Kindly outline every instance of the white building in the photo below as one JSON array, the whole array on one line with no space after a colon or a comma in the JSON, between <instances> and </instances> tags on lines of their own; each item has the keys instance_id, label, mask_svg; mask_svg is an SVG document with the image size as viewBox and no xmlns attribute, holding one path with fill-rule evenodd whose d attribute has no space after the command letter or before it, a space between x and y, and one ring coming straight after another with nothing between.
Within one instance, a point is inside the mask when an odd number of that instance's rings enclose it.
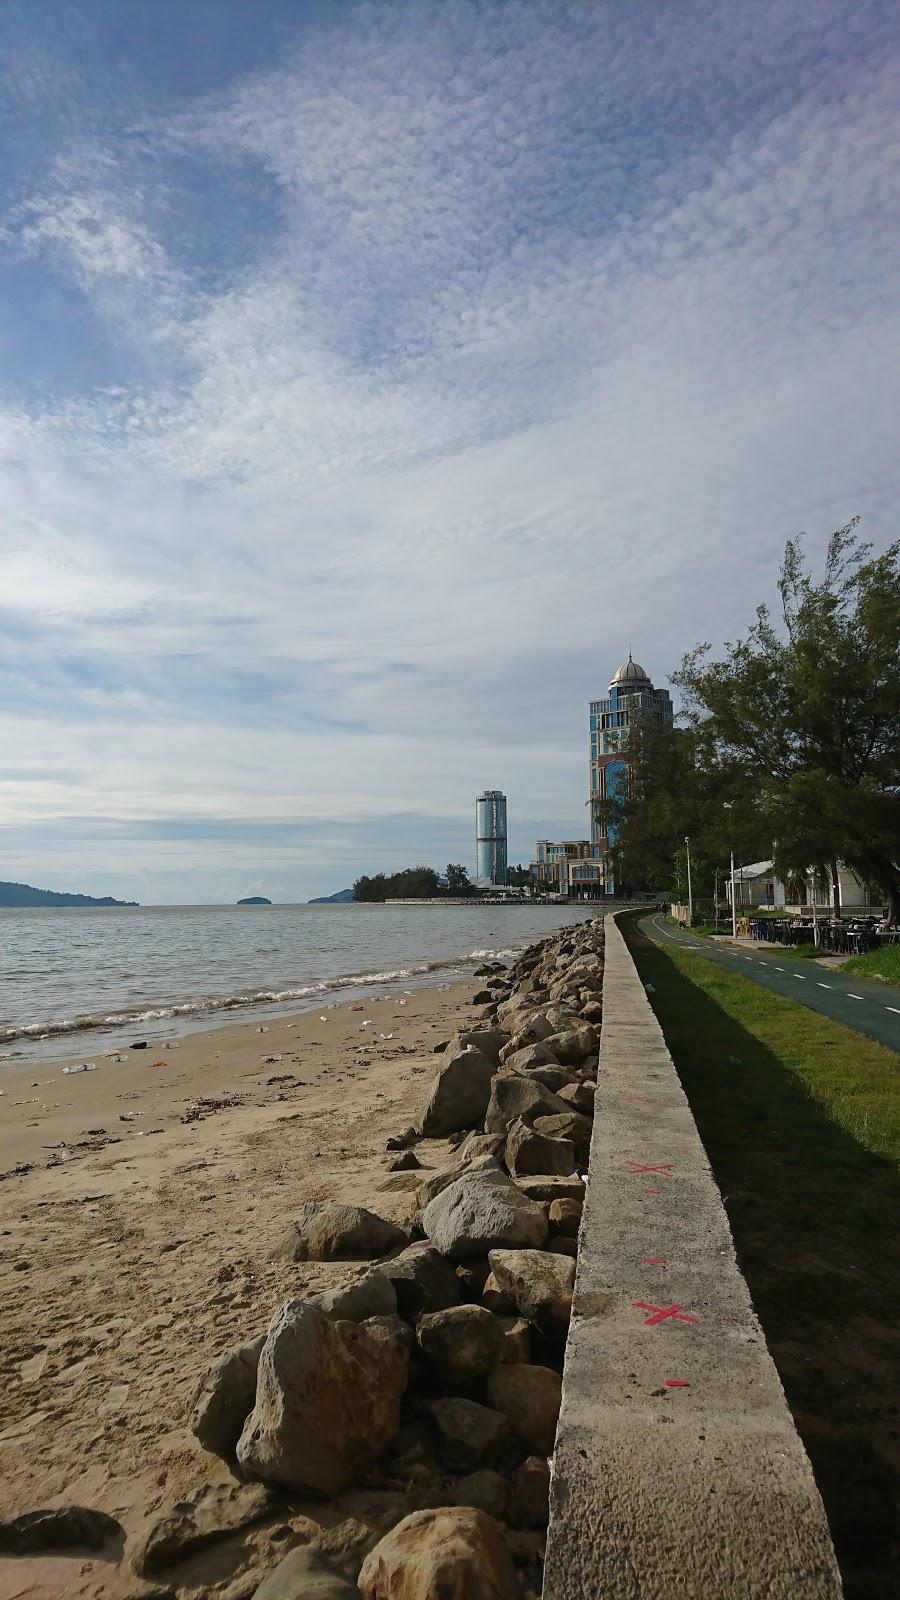
<instances>
[{"instance_id":1,"label":"white building","mask_svg":"<svg viewBox=\"0 0 900 1600\"><path fill-rule=\"evenodd\" d=\"M812 873L804 880L798 879L786 884L775 875L773 862L769 860L734 867L736 905L739 914L752 909L767 908L801 911L814 907L825 915L833 908L832 885L824 881L814 882ZM869 891L844 863L838 863L838 878L840 907L843 912L866 911L872 908L873 900ZM726 900L731 905L731 881L726 877ZM881 903L876 895L874 905L879 908Z\"/></svg>"}]
</instances>

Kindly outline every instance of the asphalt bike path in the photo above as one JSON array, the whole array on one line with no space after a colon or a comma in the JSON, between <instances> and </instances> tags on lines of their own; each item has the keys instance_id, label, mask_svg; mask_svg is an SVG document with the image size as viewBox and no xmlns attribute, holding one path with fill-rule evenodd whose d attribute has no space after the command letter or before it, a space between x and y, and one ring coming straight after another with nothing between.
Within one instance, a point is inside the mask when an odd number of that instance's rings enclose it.
<instances>
[{"instance_id":1,"label":"asphalt bike path","mask_svg":"<svg viewBox=\"0 0 900 1600\"><path fill-rule=\"evenodd\" d=\"M676 926L668 926L662 914L642 916L637 923L641 932L658 945L678 944L708 959L730 968L764 987L798 1002L864 1034L900 1053L900 990L845 973L836 968L822 968L813 960L792 959L788 948L750 951L733 947L725 948L718 942L699 937Z\"/></svg>"}]
</instances>

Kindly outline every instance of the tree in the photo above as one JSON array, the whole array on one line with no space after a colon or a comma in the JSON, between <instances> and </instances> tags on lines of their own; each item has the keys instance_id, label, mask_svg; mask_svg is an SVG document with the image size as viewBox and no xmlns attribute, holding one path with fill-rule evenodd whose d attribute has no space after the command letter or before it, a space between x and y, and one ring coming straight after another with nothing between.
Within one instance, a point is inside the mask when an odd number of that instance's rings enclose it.
<instances>
[{"instance_id":1,"label":"tree","mask_svg":"<svg viewBox=\"0 0 900 1600\"><path fill-rule=\"evenodd\" d=\"M438 875L433 868L420 866L404 869L387 877L382 872L371 877L363 875L354 882L354 900L382 902L389 898L435 898L438 888Z\"/></svg>"},{"instance_id":2,"label":"tree","mask_svg":"<svg viewBox=\"0 0 900 1600\"><path fill-rule=\"evenodd\" d=\"M509 887L520 888L527 888L532 886L531 874L528 868L520 865L510 865L507 870L506 882Z\"/></svg>"},{"instance_id":3,"label":"tree","mask_svg":"<svg viewBox=\"0 0 900 1600\"><path fill-rule=\"evenodd\" d=\"M474 887L470 881L466 867L460 864L449 863L446 868L447 884L447 895L452 896L466 896L474 893Z\"/></svg>"},{"instance_id":4,"label":"tree","mask_svg":"<svg viewBox=\"0 0 900 1600\"><path fill-rule=\"evenodd\" d=\"M877 888L889 903L893 921L900 919L900 540L878 557L856 536L857 517L828 539L823 577L815 582L805 560L802 535L787 542L778 584L782 614L776 625L766 605L760 606L745 638L727 645L724 658L709 660L710 646L700 645L686 657L672 681L683 690L689 729L710 794L732 792L745 811L755 805L759 824L771 839L778 874L805 878L811 868L835 878L837 858L843 858L863 881Z\"/></svg>"}]
</instances>

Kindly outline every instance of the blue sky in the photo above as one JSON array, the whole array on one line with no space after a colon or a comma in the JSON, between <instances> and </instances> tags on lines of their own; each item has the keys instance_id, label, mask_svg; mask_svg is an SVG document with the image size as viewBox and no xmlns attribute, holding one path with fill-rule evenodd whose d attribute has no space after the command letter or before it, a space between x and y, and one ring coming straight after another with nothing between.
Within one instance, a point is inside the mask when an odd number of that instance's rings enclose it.
<instances>
[{"instance_id":1,"label":"blue sky","mask_svg":"<svg viewBox=\"0 0 900 1600\"><path fill-rule=\"evenodd\" d=\"M473 796L486 785L508 792L512 859L529 859L534 838L585 832L588 704L629 649L661 683L695 641L732 637L772 589L783 540L805 527L814 546L857 511L876 547L897 533L900 14L894 4L538 4L287 4L228 0L5 1L0 30L0 877L155 901L305 898L347 885L359 872L473 857Z\"/></svg>"}]
</instances>

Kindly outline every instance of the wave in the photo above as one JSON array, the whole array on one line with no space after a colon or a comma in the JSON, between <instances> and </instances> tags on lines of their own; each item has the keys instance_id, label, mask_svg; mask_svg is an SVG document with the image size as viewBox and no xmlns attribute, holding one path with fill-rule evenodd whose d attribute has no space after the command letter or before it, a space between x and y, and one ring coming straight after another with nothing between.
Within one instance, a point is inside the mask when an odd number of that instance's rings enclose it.
<instances>
[{"instance_id":1,"label":"wave","mask_svg":"<svg viewBox=\"0 0 900 1600\"><path fill-rule=\"evenodd\" d=\"M395 969L368 971L342 975L305 985L280 989L256 988L225 995L117 1010L81 1013L69 1018L47 1020L14 1026L0 1026L0 1044L7 1044L16 1040L44 1039L108 1028L135 1028L146 1023L295 1001L311 1000L332 992L366 985L395 983L432 972L452 970L474 960L492 956L495 952L474 952L469 956L447 957Z\"/></svg>"}]
</instances>

